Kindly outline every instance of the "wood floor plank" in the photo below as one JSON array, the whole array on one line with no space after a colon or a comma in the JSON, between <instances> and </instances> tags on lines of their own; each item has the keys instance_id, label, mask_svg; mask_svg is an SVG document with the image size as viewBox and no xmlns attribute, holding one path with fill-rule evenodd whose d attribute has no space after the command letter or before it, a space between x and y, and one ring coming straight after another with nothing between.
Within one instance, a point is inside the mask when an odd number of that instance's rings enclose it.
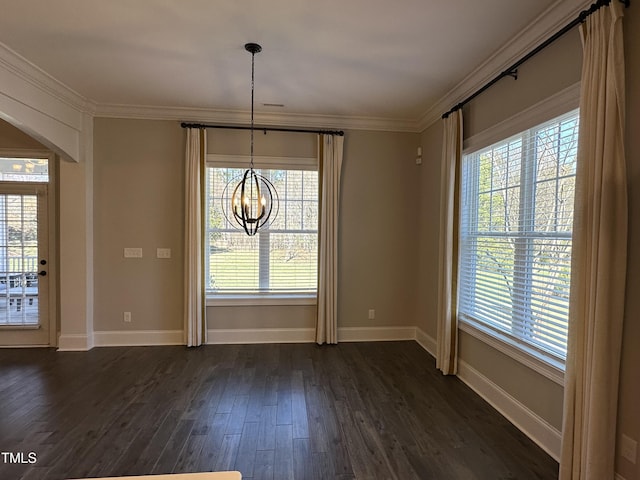
<instances>
[{"instance_id":1,"label":"wood floor plank","mask_svg":"<svg viewBox=\"0 0 640 480\"><path fill-rule=\"evenodd\" d=\"M276 434L276 420L277 410L276 406L268 405L262 406L262 410L259 423L257 447L258 450L275 450Z\"/></svg>"},{"instance_id":2,"label":"wood floor plank","mask_svg":"<svg viewBox=\"0 0 640 480\"><path fill-rule=\"evenodd\" d=\"M194 471L214 471L219 456L220 456L224 439L224 433L231 414L216 414L211 418L209 426L208 433L206 437L201 451L197 469Z\"/></svg>"},{"instance_id":3,"label":"wood floor plank","mask_svg":"<svg viewBox=\"0 0 640 480\"><path fill-rule=\"evenodd\" d=\"M313 452L313 450L311 454L312 468L312 478L320 480L330 478L335 478L335 475L333 467L333 463L330 458L330 454L326 452Z\"/></svg>"},{"instance_id":4,"label":"wood floor plank","mask_svg":"<svg viewBox=\"0 0 640 480\"><path fill-rule=\"evenodd\" d=\"M116 418L115 422L111 423L104 433L96 442L104 445L102 451L91 447L80 463L84 466L83 471L88 472L79 475L100 477L107 472L111 471L113 466L126 451L145 419L144 415L146 405L141 403L132 403Z\"/></svg>"},{"instance_id":5,"label":"wood floor plank","mask_svg":"<svg viewBox=\"0 0 640 480\"><path fill-rule=\"evenodd\" d=\"M250 422L244 424L234 468L236 470L243 472L243 476L249 477L253 477L255 468L257 448L259 425L257 422Z\"/></svg>"},{"instance_id":6,"label":"wood floor plank","mask_svg":"<svg viewBox=\"0 0 640 480\"><path fill-rule=\"evenodd\" d=\"M177 459L174 470L178 472L193 472L198 471L198 467L201 453L207 438L207 435L199 434L194 434L192 429L191 435L188 438L183 449Z\"/></svg>"},{"instance_id":7,"label":"wood floor plank","mask_svg":"<svg viewBox=\"0 0 640 480\"><path fill-rule=\"evenodd\" d=\"M294 439L309 439L308 416L306 407L305 390L304 385L303 372L299 370L295 370L292 375L291 390L291 408L292 414L293 436Z\"/></svg>"},{"instance_id":8,"label":"wood floor plank","mask_svg":"<svg viewBox=\"0 0 640 480\"><path fill-rule=\"evenodd\" d=\"M377 448L373 445L368 445L356 423L356 418L346 404L341 400L336 402L336 409L340 424L346 438L346 446L354 473L357 478L397 478L387 467L388 463L385 453Z\"/></svg>"},{"instance_id":9,"label":"wood floor plank","mask_svg":"<svg viewBox=\"0 0 640 480\"><path fill-rule=\"evenodd\" d=\"M15 480L64 480L70 478L239 469L247 480L370 480L389 479L450 480L556 480L558 464L455 377L442 376L435 368L434 361L416 342L383 342L379 343L347 343L322 347L315 344L221 345L187 348L178 346L97 348L87 352L57 352L52 349L0 349L0 436L3 451L36 451L36 464L0 464L0 478Z\"/></svg>"},{"instance_id":10,"label":"wood floor plank","mask_svg":"<svg viewBox=\"0 0 640 480\"><path fill-rule=\"evenodd\" d=\"M231 435L238 434L242 434L248 406L249 399L249 395L242 394L236 395L230 414L230 416L225 433Z\"/></svg>"},{"instance_id":11,"label":"wood floor plank","mask_svg":"<svg viewBox=\"0 0 640 480\"><path fill-rule=\"evenodd\" d=\"M313 472L313 463L310 445L310 440L307 438L293 438L293 478L298 479L312 479L314 475Z\"/></svg>"},{"instance_id":12,"label":"wood floor plank","mask_svg":"<svg viewBox=\"0 0 640 480\"><path fill-rule=\"evenodd\" d=\"M232 470L236 460L240 443L241 435L224 435L218 458L213 470L218 471L227 471Z\"/></svg>"},{"instance_id":13,"label":"wood floor plank","mask_svg":"<svg viewBox=\"0 0 640 480\"><path fill-rule=\"evenodd\" d=\"M280 480L294 480L294 472L292 425L276 425L276 440L274 477Z\"/></svg>"},{"instance_id":14,"label":"wood floor plank","mask_svg":"<svg viewBox=\"0 0 640 480\"><path fill-rule=\"evenodd\" d=\"M253 480L274 480L275 462L275 450L257 450L254 468Z\"/></svg>"},{"instance_id":15,"label":"wood floor plank","mask_svg":"<svg viewBox=\"0 0 640 480\"><path fill-rule=\"evenodd\" d=\"M282 372L280 376L278 384L277 397L277 404L276 425L292 425L292 379L289 372Z\"/></svg>"},{"instance_id":16,"label":"wood floor plank","mask_svg":"<svg viewBox=\"0 0 640 480\"><path fill-rule=\"evenodd\" d=\"M155 424L155 429L150 441L137 457L134 458L132 463L126 467L130 475L141 475L146 473L150 473L160 457L173 432L177 426L180 418L181 412L172 409L159 423ZM154 430L153 425L150 430Z\"/></svg>"},{"instance_id":17,"label":"wood floor plank","mask_svg":"<svg viewBox=\"0 0 640 480\"><path fill-rule=\"evenodd\" d=\"M248 402L245 421L251 423L260 421L265 394L267 375L267 368L261 365L257 367L255 373L249 394Z\"/></svg>"},{"instance_id":18,"label":"wood floor plank","mask_svg":"<svg viewBox=\"0 0 640 480\"><path fill-rule=\"evenodd\" d=\"M152 470L152 473L157 474L161 474L172 473L179 457L190 435L194 421L190 419L182 419L179 422L158 459Z\"/></svg>"},{"instance_id":19,"label":"wood floor plank","mask_svg":"<svg viewBox=\"0 0 640 480\"><path fill-rule=\"evenodd\" d=\"M150 460L146 450L153 442L154 437L166 418L170 413L166 404L161 403L154 405L148 405L149 414L147 423L139 429L126 451L120 457L113 467L112 471L117 475L131 475L146 471L145 465L153 465L156 459Z\"/></svg>"}]
</instances>

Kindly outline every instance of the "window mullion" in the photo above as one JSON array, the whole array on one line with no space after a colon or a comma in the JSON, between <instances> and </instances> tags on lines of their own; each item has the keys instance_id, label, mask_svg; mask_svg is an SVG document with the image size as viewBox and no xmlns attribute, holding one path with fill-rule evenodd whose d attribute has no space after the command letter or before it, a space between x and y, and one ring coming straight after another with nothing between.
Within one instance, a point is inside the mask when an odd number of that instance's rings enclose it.
<instances>
[{"instance_id":1,"label":"window mullion","mask_svg":"<svg viewBox=\"0 0 640 480\"><path fill-rule=\"evenodd\" d=\"M469 195L470 205L468 210L471 214L469 219L470 233L474 232L469 238L473 245L470 245L472 253L471 266L471 272L470 284L475 285L477 281L478 245L479 215L480 201L479 203L480 180L480 156L476 156L475 161L470 163L470 177L473 181ZM466 295L467 300L471 305L475 304L476 289L474 287L470 295Z\"/></svg>"},{"instance_id":2,"label":"window mullion","mask_svg":"<svg viewBox=\"0 0 640 480\"><path fill-rule=\"evenodd\" d=\"M259 270L258 274L259 290L262 291L270 291L270 233L268 228L260 230L258 234L258 260ZM270 182L272 181L271 172L261 170L259 173L266 176Z\"/></svg>"},{"instance_id":3,"label":"window mullion","mask_svg":"<svg viewBox=\"0 0 640 480\"><path fill-rule=\"evenodd\" d=\"M270 232L268 230L262 230L258 233L259 253L258 251L259 265L259 289L262 291L268 291L270 288Z\"/></svg>"},{"instance_id":4,"label":"window mullion","mask_svg":"<svg viewBox=\"0 0 640 480\"><path fill-rule=\"evenodd\" d=\"M513 309L512 330L521 330L520 336L531 337L533 332L531 305L533 240L530 234L534 231L535 213L535 188L536 150L531 131L523 132L522 143L522 155L520 181L519 221L518 232L515 239L514 258L514 274L512 294ZM521 323L521 328L518 328L518 323Z\"/></svg>"},{"instance_id":5,"label":"window mullion","mask_svg":"<svg viewBox=\"0 0 640 480\"><path fill-rule=\"evenodd\" d=\"M561 125L563 124L558 124L558 128L555 148L556 148L556 155L557 161L555 165L555 190L554 213L554 231L558 231L558 227L559 199L560 171L560 162L561 140L561 132L562 130Z\"/></svg>"}]
</instances>

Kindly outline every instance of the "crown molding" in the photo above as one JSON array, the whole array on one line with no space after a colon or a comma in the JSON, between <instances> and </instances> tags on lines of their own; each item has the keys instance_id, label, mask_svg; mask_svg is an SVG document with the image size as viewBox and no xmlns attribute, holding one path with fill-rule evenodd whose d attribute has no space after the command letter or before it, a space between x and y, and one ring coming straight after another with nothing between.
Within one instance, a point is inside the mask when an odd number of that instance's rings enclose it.
<instances>
[{"instance_id":1,"label":"crown molding","mask_svg":"<svg viewBox=\"0 0 640 480\"><path fill-rule=\"evenodd\" d=\"M0 67L11 73L49 96L52 97L79 112L93 115L95 110L95 103L87 99L46 72L1 42L0 43Z\"/></svg>"},{"instance_id":2,"label":"crown molding","mask_svg":"<svg viewBox=\"0 0 640 480\"><path fill-rule=\"evenodd\" d=\"M507 68L516 62L576 18L579 13L590 5L592 1L578 0L558 0L547 9L515 37L498 50L490 57L482 63L430 108L425 113L417 123L418 130L423 131L441 118L442 114L458 103L472 94Z\"/></svg>"},{"instance_id":3,"label":"crown molding","mask_svg":"<svg viewBox=\"0 0 640 480\"><path fill-rule=\"evenodd\" d=\"M264 126L273 126L328 129L390 131L419 133L418 126L415 119L400 119L377 117L329 115L271 112L254 112L255 123ZM247 124L250 119L250 112L243 110L232 110L159 106L104 104L97 104L95 112L95 117L161 120L175 120L179 121L228 124Z\"/></svg>"}]
</instances>

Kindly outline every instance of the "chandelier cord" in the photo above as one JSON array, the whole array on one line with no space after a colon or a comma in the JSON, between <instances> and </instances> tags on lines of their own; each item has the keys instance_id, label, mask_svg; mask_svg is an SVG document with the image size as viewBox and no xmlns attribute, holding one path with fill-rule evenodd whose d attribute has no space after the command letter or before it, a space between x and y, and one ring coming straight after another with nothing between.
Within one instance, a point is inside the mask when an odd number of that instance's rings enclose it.
<instances>
[{"instance_id":1,"label":"chandelier cord","mask_svg":"<svg viewBox=\"0 0 640 480\"><path fill-rule=\"evenodd\" d=\"M252 171L254 167L254 86L255 68L254 64L255 56L255 52L251 52L252 54L252 62L251 85L251 120L250 143L250 164Z\"/></svg>"},{"instance_id":2,"label":"chandelier cord","mask_svg":"<svg viewBox=\"0 0 640 480\"><path fill-rule=\"evenodd\" d=\"M255 43L246 43L244 49L252 54L251 63L251 114L250 137L250 165L243 175L231 179L225 188L222 195L222 207L224 215L229 223L239 225L247 235L253 236L259 233L259 229L268 227L278 214L278 197L276 189L269 179L254 171L254 133L255 128L254 117L255 109L254 105L255 75L255 54L261 51L262 47ZM233 189L231 195L227 194Z\"/></svg>"}]
</instances>

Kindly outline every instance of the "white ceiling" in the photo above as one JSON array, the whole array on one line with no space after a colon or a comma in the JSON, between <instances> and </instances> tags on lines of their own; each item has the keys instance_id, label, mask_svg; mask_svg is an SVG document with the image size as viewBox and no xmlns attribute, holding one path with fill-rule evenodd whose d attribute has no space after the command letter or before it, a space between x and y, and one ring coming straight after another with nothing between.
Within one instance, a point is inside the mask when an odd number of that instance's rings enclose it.
<instances>
[{"instance_id":1,"label":"white ceiling","mask_svg":"<svg viewBox=\"0 0 640 480\"><path fill-rule=\"evenodd\" d=\"M306 115L363 117L393 120L417 121L468 75L543 14L547 14L566 0L325 0L321 1L275 0L0 0L0 42L98 107L146 106L247 112L250 106L250 54L243 49L246 42L258 42L264 51L256 55L255 111ZM285 104L284 108L264 107L264 103Z\"/></svg>"}]
</instances>

